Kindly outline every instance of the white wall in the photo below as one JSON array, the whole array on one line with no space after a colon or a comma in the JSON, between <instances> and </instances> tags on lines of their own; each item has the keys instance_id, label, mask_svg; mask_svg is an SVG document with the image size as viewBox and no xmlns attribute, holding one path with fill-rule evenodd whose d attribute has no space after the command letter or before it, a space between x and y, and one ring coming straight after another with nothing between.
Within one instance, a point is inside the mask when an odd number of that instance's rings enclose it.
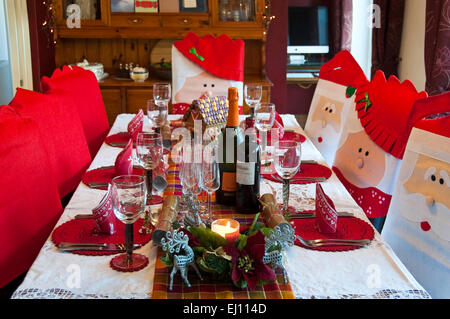
<instances>
[{"instance_id":1,"label":"white wall","mask_svg":"<svg viewBox=\"0 0 450 319\"><path fill-rule=\"evenodd\" d=\"M369 15L371 15L370 6L373 2L372 0L355 0L353 3L353 18L352 41L351 53L359 64L366 75L370 79L372 63L371 64L372 56L372 29L369 25Z\"/></svg>"},{"instance_id":2,"label":"white wall","mask_svg":"<svg viewBox=\"0 0 450 319\"><path fill-rule=\"evenodd\" d=\"M401 61L399 65L399 76L402 81L406 79L411 80L419 92L425 89L425 80L426 82L424 55L425 31L426 0L405 0L405 12L403 30L402 41L400 53Z\"/></svg>"}]
</instances>

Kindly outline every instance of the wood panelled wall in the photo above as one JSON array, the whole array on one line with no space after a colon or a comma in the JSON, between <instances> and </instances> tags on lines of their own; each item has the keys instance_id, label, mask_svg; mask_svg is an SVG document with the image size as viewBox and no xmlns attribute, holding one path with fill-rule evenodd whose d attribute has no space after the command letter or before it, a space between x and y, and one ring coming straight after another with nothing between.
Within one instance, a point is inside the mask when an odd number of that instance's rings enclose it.
<instances>
[{"instance_id":1,"label":"wood panelled wall","mask_svg":"<svg viewBox=\"0 0 450 319\"><path fill-rule=\"evenodd\" d=\"M151 61L152 51L160 40L150 39L79 39L64 38L59 40L56 50L56 63L57 67L67 64L71 64L82 61L85 58L92 62L100 62L104 65L105 71L110 72L119 67L119 63L127 63L132 62L141 66L148 68L151 63L160 62L158 61ZM264 69L261 48L261 42L258 40L245 40L245 75L260 76L260 72Z\"/></svg>"}]
</instances>

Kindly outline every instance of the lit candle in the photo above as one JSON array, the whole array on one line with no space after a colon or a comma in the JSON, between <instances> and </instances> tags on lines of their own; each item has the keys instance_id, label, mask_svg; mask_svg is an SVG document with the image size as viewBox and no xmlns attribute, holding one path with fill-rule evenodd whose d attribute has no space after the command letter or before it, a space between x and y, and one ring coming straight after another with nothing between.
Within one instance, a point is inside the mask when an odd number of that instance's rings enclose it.
<instances>
[{"instance_id":1,"label":"lit candle","mask_svg":"<svg viewBox=\"0 0 450 319\"><path fill-rule=\"evenodd\" d=\"M240 227L239 223L235 220L231 219L221 219L214 221L211 226L211 230L224 238L230 243L234 242L238 239L239 235L239 231Z\"/></svg>"}]
</instances>

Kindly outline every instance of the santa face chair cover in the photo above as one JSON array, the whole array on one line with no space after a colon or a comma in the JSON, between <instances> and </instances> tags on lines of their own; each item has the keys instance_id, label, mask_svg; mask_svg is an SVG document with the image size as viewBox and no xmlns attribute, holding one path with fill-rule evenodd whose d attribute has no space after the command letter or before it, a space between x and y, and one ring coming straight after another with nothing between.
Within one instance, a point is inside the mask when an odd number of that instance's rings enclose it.
<instances>
[{"instance_id":1,"label":"santa face chair cover","mask_svg":"<svg viewBox=\"0 0 450 319\"><path fill-rule=\"evenodd\" d=\"M434 298L450 298L450 115L442 118L431 120L423 120L417 123L410 136L394 190L392 201L383 230L382 235L405 265L419 282L430 294ZM450 111L450 93L419 101L431 108L437 105L444 106Z\"/></svg>"},{"instance_id":2,"label":"santa face chair cover","mask_svg":"<svg viewBox=\"0 0 450 319\"><path fill-rule=\"evenodd\" d=\"M189 33L183 40L175 42L172 48L172 79L173 77L172 113L179 114L183 114L192 102L205 94L211 97L220 96L228 96L228 87L234 87L238 88L239 96L239 106L243 105L244 48L244 42L241 40L233 40L224 34L217 38L209 34L201 38L193 33Z\"/></svg>"},{"instance_id":3,"label":"santa face chair cover","mask_svg":"<svg viewBox=\"0 0 450 319\"><path fill-rule=\"evenodd\" d=\"M331 60L327 63L323 65L320 72L319 79L313 98L305 127L305 131L313 143L321 153L328 164L332 165L349 111L355 108L355 97L353 93L360 87L368 83L367 79L359 65L348 51L345 50L340 52Z\"/></svg>"}]
</instances>

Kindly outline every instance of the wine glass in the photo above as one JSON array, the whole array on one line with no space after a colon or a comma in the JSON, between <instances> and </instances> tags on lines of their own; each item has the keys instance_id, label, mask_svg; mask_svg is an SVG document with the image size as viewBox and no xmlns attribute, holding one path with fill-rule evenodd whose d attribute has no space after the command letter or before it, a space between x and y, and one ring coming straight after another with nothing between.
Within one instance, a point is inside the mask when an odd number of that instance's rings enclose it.
<instances>
[{"instance_id":1,"label":"wine glass","mask_svg":"<svg viewBox=\"0 0 450 319\"><path fill-rule=\"evenodd\" d=\"M139 268L145 265L148 261L147 257L140 254L133 253L134 240L133 225L145 211L147 191L144 176L128 175L115 177L112 181L111 193L113 209L115 215L119 220L125 224L125 245L126 253L118 256L111 260L112 265L117 269L124 271Z\"/></svg>"},{"instance_id":2,"label":"wine glass","mask_svg":"<svg viewBox=\"0 0 450 319\"><path fill-rule=\"evenodd\" d=\"M267 133L272 127L274 123L275 119L275 104L271 103L260 103L255 106L255 124L257 128L262 136L261 143L261 164L265 166L269 163L268 156L266 149L267 145Z\"/></svg>"},{"instance_id":3,"label":"wine glass","mask_svg":"<svg viewBox=\"0 0 450 319\"><path fill-rule=\"evenodd\" d=\"M167 120L168 112L168 104L161 105L157 105L153 99L151 99L147 101L147 114L150 124L155 130L156 133L161 133L161 127L162 127L166 124Z\"/></svg>"},{"instance_id":4,"label":"wine glass","mask_svg":"<svg viewBox=\"0 0 450 319\"><path fill-rule=\"evenodd\" d=\"M171 85L168 83L155 83L153 87L153 96L155 103L158 107L168 107L169 101L171 97Z\"/></svg>"},{"instance_id":5,"label":"wine glass","mask_svg":"<svg viewBox=\"0 0 450 319\"><path fill-rule=\"evenodd\" d=\"M208 204L206 219L211 220L211 198L212 194L220 188L220 176L219 165L217 160L218 148L212 142L210 145L210 149L207 147L201 167L202 183L202 188L208 193L207 200Z\"/></svg>"},{"instance_id":6,"label":"wine glass","mask_svg":"<svg viewBox=\"0 0 450 319\"><path fill-rule=\"evenodd\" d=\"M256 105L260 103L262 96L262 85L254 83L250 83L245 85L244 92L244 96L246 104L249 106L250 110L250 116L254 118L254 109Z\"/></svg>"},{"instance_id":7,"label":"wine glass","mask_svg":"<svg viewBox=\"0 0 450 319\"><path fill-rule=\"evenodd\" d=\"M146 170L148 195L147 193L147 205L152 205L159 204L161 200L156 196L152 196L153 182L153 171L159 164L162 157L163 151L163 144L161 135L158 133L140 133L137 137L136 148L136 152L138 160L141 166ZM157 216L151 216L153 217L157 218Z\"/></svg>"},{"instance_id":8,"label":"wine glass","mask_svg":"<svg viewBox=\"0 0 450 319\"><path fill-rule=\"evenodd\" d=\"M278 174L283 180L283 210L286 214L289 210L290 181L295 175L296 175L300 168L301 162L301 144L297 142L293 141L280 141L275 145L274 156L274 163L275 169Z\"/></svg>"}]
</instances>

